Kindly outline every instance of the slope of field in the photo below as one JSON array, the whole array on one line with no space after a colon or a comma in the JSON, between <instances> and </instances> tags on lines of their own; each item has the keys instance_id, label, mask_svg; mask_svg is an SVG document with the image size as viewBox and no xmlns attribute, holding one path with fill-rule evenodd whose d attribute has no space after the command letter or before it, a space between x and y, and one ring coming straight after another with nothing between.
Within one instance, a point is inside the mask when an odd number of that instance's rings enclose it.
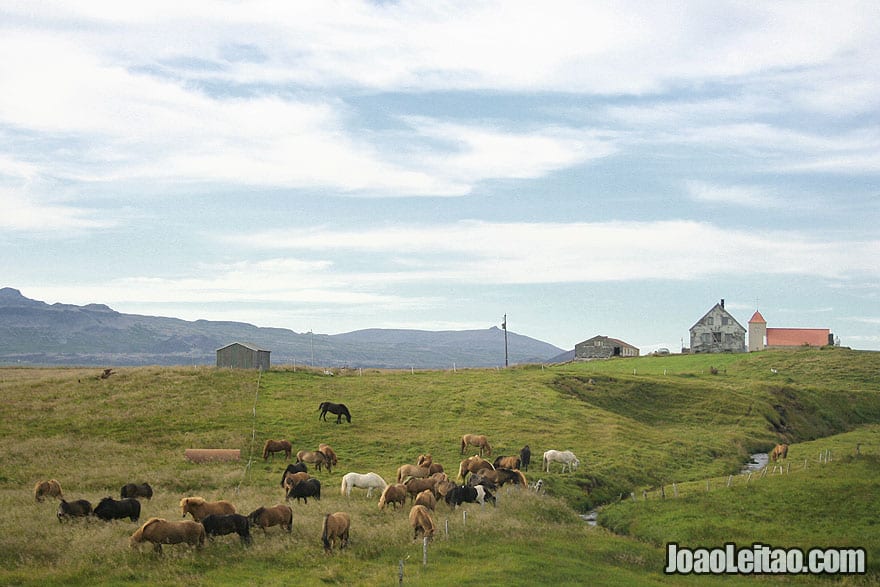
<instances>
[{"instance_id":1,"label":"slope of field","mask_svg":"<svg viewBox=\"0 0 880 587\"><path fill-rule=\"evenodd\" d=\"M358 370L331 377L318 372L283 370L259 373L205 368L130 368L102 380L90 369L0 369L0 508L0 584L180 583L184 582L285 584L326 582L385 585L396 582L402 560L407 584L444 585L491 584L671 584L681 579L663 576L662 533L636 530L635 520L656 514L621 510L619 523L608 506L602 518L629 537L584 524L577 514L668 483L686 484L735 472L748 456L783 440L800 443L880 423L880 354L835 349L742 355L670 357L496 370L389 372ZM178 500L186 495L232 500L242 512L284 501L279 482L285 461L258 458L266 438L289 438L296 449L315 449L321 441L332 445L341 458L337 471L315 473L323 485L322 501L294 505L294 530L290 537L275 529L245 550L231 537L219 538L200 552L168 546L164 557L128 549L127 539L137 526L128 522L57 523L54 503L34 503L32 488L37 479L59 478L69 499L117 496L122 483L150 481L157 495L143 506L143 517L179 518ZM349 500L338 494L342 473L374 471L391 481L398 466L428 451L454 476L460 459L458 438L465 433L488 434L496 454L514 454L529 443L534 457L528 480L544 479L546 495L502 488L497 507L466 506L468 517L441 504L437 510L438 533L423 567L421 544L413 542L405 511L382 511L358 489ZM321 515L340 509L352 513L352 548L327 558L319 543ZM243 462L196 466L182 458L185 448L240 448ZM540 454L549 448L574 450L582 462L574 473L540 472ZM324 400L347 403L353 415L352 424L318 421L317 405ZM877 469L851 469L856 477L877 481ZM839 514L832 502L825 514Z\"/></svg>"}]
</instances>

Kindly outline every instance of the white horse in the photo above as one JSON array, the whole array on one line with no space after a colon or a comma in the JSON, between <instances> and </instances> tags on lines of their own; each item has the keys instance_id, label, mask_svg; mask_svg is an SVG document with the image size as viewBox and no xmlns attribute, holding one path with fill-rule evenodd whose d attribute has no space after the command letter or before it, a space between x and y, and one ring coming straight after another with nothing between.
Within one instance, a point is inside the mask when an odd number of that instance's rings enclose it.
<instances>
[{"instance_id":1,"label":"white horse","mask_svg":"<svg viewBox=\"0 0 880 587\"><path fill-rule=\"evenodd\" d=\"M542 470L550 471L550 462L558 462L562 463L562 472L565 472L566 465L568 465L569 472L579 467L579 459L570 451L559 451L551 449L543 453L543 463Z\"/></svg>"},{"instance_id":2,"label":"white horse","mask_svg":"<svg viewBox=\"0 0 880 587\"><path fill-rule=\"evenodd\" d=\"M380 492L384 491L387 485L383 478L374 472L370 472L366 474L362 474L354 472L350 472L343 476L341 483L341 494L350 497L351 491L353 487L363 488L367 489L367 498L371 497L373 489L379 489Z\"/></svg>"}]
</instances>

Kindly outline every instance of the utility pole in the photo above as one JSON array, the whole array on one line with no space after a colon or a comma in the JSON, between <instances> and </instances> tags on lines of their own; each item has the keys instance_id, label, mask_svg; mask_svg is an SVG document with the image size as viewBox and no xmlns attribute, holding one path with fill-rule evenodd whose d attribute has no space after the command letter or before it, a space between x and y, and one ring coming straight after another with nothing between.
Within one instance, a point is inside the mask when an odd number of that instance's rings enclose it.
<instances>
[{"instance_id":1,"label":"utility pole","mask_svg":"<svg viewBox=\"0 0 880 587\"><path fill-rule=\"evenodd\" d=\"M507 317L505 312L503 319L502 328L504 332L505 352L505 367L508 367L508 345L507 322Z\"/></svg>"}]
</instances>

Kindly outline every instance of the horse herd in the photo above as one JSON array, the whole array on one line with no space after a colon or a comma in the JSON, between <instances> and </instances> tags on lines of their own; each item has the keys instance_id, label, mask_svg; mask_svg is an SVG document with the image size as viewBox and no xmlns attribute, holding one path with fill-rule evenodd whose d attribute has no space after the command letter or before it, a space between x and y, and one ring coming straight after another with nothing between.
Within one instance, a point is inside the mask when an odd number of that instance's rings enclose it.
<instances>
[{"instance_id":1,"label":"horse herd","mask_svg":"<svg viewBox=\"0 0 880 587\"><path fill-rule=\"evenodd\" d=\"M442 465L434 461L431 454L420 454L414 464L399 465L394 483L389 483L375 472L362 473L350 472L341 477L340 495L350 499L353 488L365 489L368 500L378 492L378 509L405 507L408 498L411 504L409 519L415 540L420 534L430 540L436 531L433 517L438 501L444 501L452 510L464 503L496 504L495 492L505 484L528 487L524 471L528 471L532 452L527 444L514 456L497 456L493 462L482 458L493 453L486 435L465 434L461 438L460 455L469 447L479 448L479 453L461 460L456 479L451 479ZM152 543L156 552L162 552L162 545L185 544L202 547L207 539L217 536L237 534L244 545L252 544L251 529L278 526L289 534L292 530L294 512L288 504L292 499L307 504L309 499L321 501L321 481L309 473L309 466L329 474L338 463L338 457L331 446L321 443L316 450L301 450L296 453L296 460L283 471L280 484L284 492L285 502L271 507L261 506L246 515L239 513L235 505L226 500L208 501L198 495L180 498L179 507L183 521L152 516L130 536L129 544L133 549L145 542ZM102 520L127 519L135 523L141 519L141 499L152 500L154 493L149 483L127 483L121 488L119 501L107 495L96 506L84 499L66 500L58 480L51 479L34 485L34 497L39 503L49 496L60 500L56 518L62 523L74 518L96 517ZM351 518L345 511L324 515L321 531L321 542L328 553L337 545L343 549L349 542ZM570 451L549 450L543 454L542 471L549 471L550 462L559 462L570 471L577 468L579 461ZM286 439L270 439L265 442L262 455L265 461L282 451L288 460L293 457L293 444ZM321 402L319 419L326 419L326 413L337 414L337 425L344 419L351 423L351 413L344 404Z\"/></svg>"}]
</instances>

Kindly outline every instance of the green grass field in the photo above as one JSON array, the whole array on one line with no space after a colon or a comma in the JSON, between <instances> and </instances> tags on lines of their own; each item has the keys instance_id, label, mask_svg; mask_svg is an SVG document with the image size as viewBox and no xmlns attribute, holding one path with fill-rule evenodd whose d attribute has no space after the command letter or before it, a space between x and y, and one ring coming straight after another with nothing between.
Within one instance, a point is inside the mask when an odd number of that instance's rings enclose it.
<instances>
[{"instance_id":1,"label":"green grass field","mask_svg":"<svg viewBox=\"0 0 880 587\"><path fill-rule=\"evenodd\" d=\"M0 368L0 584L318 584L397 585L402 561L405 585L679 584L779 582L780 577L687 577L663 575L666 541L697 546L762 543L785 547L860 545L868 550L869 576L845 578L848 584L870 584L880 579L875 491L880 475L880 353L829 349L714 356L670 356L511 369L409 372L347 371L334 374L279 368L263 374L210 368L123 368L104 381L96 369ZM123 483L149 481L157 495L144 503L141 522L152 516L179 519L179 498L191 495L230 500L243 512L284 501L279 482L285 463L280 457L264 462L259 452L266 438L288 438L297 449L314 449L323 441L333 446L340 458L338 470L315 473L324 486L322 501L294 504L294 530L289 536L274 528L245 549L232 537L220 537L200 551L166 545L164 556L128 548L128 538L139 524L90 520L61 524L55 518L57 502L36 503L31 489L36 481L54 476L70 499L116 496ZM534 457L528 480L544 479L546 494L502 488L496 508L469 505L454 511L439 503L435 519L440 529L423 566L421 542L413 542L405 511L378 511L377 500L356 489L348 499L338 492L343 473L374 471L391 481L398 466L429 452L454 476L460 460L459 439L463 433L487 434L496 454L515 454L528 443ZM765 451L781 440L792 443L789 473L747 477L735 475L751 453ZM326 556L319 540L322 515L340 509L352 515L352 547ZM551 448L575 451L582 464L574 473L539 472L541 452ZM234 463L192 464L183 457L185 448L240 448L244 460ZM347 403L353 414L352 424L318 421L317 405L325 400ZM599 527L588 526L577 514L599 507ZM828 582L830 577L781 577L789 583ZM831 449L833 461L818 464L818 454Z\"/></svg>"}]
</instances>

